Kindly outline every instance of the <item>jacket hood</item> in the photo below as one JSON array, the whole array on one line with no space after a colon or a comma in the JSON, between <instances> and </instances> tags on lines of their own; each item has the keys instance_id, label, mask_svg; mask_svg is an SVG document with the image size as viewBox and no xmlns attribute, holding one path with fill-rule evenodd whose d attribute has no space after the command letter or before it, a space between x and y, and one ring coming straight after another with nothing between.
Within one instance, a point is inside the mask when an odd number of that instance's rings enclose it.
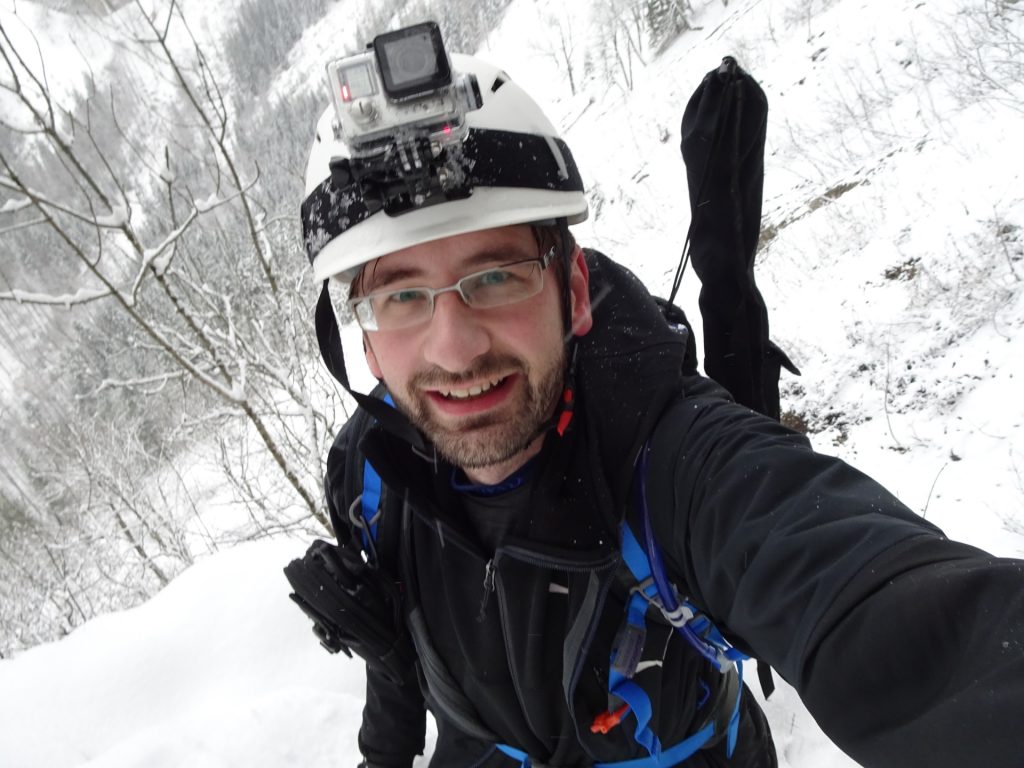
<instances>
[{"instance_id":1,"label":"jacket hood","mask_svg":"<svg viewBox=\"0 0 1024 768\"><path fill-rule=\"evenodd\" d=\"M687 332L669 325L651 293L632 272L597 251L586 250L594 324L591 332L578 340L575 379L579 427L587 432L586 447L590 460L602 468L614 510L624 510L637 456L667 405L683 391L683 364L687 349Z\"/></svg>"}]
</instances>

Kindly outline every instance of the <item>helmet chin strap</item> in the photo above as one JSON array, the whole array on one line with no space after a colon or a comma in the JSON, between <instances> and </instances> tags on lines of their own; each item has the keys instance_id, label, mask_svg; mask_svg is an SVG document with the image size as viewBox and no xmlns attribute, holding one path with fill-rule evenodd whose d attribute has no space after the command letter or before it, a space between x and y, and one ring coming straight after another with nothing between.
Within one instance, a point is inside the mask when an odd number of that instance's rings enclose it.
<instances>
[{"instance_id":1,"label":"helmet chin strap","mask_svg":"<svg viewBox=\"0 0 1024 768\"><path fill-rule=\"evenodd\" d=\"M362 407L369 413L388 431L404 440L423 454L428 455L432 453L423 436L401 412L379 399L354 391L350 385L345 364L340 332L329 295L328 281L324 280L315 315L316 332L321 355L328 369L334 377L355 400Z\"/></svg>"},{"instance_id":2,"label":"helmet chin strap","mask_svg":"<svg viewBox=\"0 0 1024 768\"><path fill-rule=\"evenodd\" d=\"M561 294L563 308L563 336L567 345L573 340L571 294L570 278L573 258L575 254L575 247L570 248L571 237L566 217L557 218L557 223L561 248L560 257L564 266L564 276Z\"/></svg>"},{"instance_id":3,"label":"helmet chin strap","mask_svg":"<svg viewBox=\"0 0 1024 768\"><path fill-rule=\"evenodd\" d=\"M574 413L575 399L575 373L577 349L576 337L573 332L571 290L571 271L576 248L570 246L571 239L566 218L562 217L557 220L561 250L560 257L564 266L563 283L561 292L563 324L563 336L566 352L566 364L563 376L563 391L552 418L543 423L537 431L537 437L553 427L561 438L570 425Z\"/></svg>"},{"instance_id":4,"label":"helmet chin strap","mask_svg":"<svg viewBox=\"0 0 1024 768\"><path fill-rule=\"evenodd\" d=\"M573 332L571 285L572 262L577 248L570 246L572 239L569 232L567 219L563 217L557 220L562 248L562 256L564 267L562 293L563 313L563 336L566 348L566 364L561 401L556 417L556 431L560 437L564 435L573 417L575 402L575 374L577 347L576 338Z\"/></svg>"}]
</instances>

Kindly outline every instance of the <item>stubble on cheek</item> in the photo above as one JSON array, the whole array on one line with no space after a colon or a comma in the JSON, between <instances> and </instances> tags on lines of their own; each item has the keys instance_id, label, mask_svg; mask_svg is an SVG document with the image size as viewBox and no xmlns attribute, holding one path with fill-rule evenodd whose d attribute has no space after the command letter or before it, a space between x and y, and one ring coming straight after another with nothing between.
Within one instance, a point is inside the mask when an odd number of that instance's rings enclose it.
<instances>
[{"instance_id":1,"label":"stubble on cheek","mask_svg":"<svg viewBox=\"0 0 1024 768\"><path fill-rule=\"evenodd\" d=\"M421 372L410 378L408 392L391 392L397 405L434 444L441 456L452 465L470 469L481 468L507 461L526 448L540 432L550 417L561 390L564 373L564 352L556 356L543 371L533 371L523 360L510 356L489 356L480 360L471 371L454 375L439 369ZM511 398L494 412L458 419L446 419L435 412L425 391L448 387L457 387L465 383L495 376L506 376L518 373Z\"/></svg>"}]
</instances>

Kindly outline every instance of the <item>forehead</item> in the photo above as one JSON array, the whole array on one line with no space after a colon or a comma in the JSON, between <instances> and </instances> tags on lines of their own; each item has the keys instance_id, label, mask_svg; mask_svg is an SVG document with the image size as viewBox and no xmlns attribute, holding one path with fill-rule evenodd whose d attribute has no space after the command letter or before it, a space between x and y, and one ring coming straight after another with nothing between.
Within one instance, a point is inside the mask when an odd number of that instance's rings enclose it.
<instances>
[{"instance_id":1,"label":"forehead","mask_svg":"<svg viewBox=\"0 0 1024 768\"><path fill-rule=\"evenodd\" d=\"M535 258L539 255L537 242L531 228L525 224L463 234L421 244L385 255L367 264L358 279L365 291L398 279L416 278L431 282L438 280L447 281L492 265L518 260Z\"/></svg>"}]
</instances>

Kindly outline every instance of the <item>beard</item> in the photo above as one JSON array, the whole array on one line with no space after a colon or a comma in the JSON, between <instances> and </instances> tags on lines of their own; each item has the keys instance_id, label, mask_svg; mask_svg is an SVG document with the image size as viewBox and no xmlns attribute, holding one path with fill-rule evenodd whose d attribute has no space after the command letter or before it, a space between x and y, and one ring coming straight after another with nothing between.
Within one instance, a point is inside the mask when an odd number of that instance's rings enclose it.
<instances>
[{"instance_id":1,"label":"beard","mask_svg":"<svg viewBox=\"0 0 1024 768\"><path fill-rule=\"evenodd\" d=\"M400 409L434 444L439 454L452 465L465 469L478 469L506 462L525 449L542 433L544 425L551 417L563 387L566 355L565 347L560 347L557 355L541 370L532 371L528 364L516 357L505 355L488 355L480 359L472 369L456 374L437 369L417 373L410 379L407 392L400 395L392 390L392 396ZM467 382L511 373L517 373L516 392L501 406L499 413L491 413L460 419L455 423L442 423L432 411L424 390L460 386Z\"/></svg>"}]
</instances>

